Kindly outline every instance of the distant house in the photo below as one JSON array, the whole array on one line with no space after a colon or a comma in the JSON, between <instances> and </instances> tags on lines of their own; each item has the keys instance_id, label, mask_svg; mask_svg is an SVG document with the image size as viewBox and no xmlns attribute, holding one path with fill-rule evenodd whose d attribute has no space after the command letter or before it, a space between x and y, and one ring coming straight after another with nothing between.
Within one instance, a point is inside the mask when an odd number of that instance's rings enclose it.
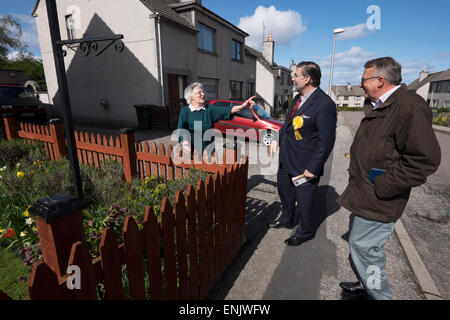
<instances>
[{"instance_id":1,"label":"distant house","mask_svg":"<svg viewBox=\"0 0 450 320\"><path fill-rule=\"evenodd\" d=\"M291 69L277 65L274 61L274 53L275 43L273 40L271 35L268 35L263 43L263 53L250 47L246 46L246 50L257 57L256 70L256 93L258 101L270 115L281 113L283 104L292 96L292 89L293 85L291 79Z\"/></svg>"},{"instance_id":2,"label":"distant house","mask_svg":"<svg viewBox=\"0 0 450 320\"><path fill-rule=\"evenodd\" d=\"M57 0L57 7L62 40L118 34L123 34L124 51L120 54L111 47L99 56L91 55L84 57L65 47L67 54L65 60L70 97L74 121L81 123L101 123L113 126L137 126L137 118L134 105L151 104L153 121L163 113L166 122L158 125L172 128L176 126L180 107L186 103L183 98L183 91L187 84L197 80L204 84L208 99L232 99L243 100L254 94L256 78L256 57L245 49L245 38L248 34L202 5L202 0L123 0L119 1L99 0L92 1L78 0ZM32 15L36 21L49 95L57 116L61 107L48 25L48 21L45 1L37 0Z\"/></svg>"},{"instance_id":3,"label":"distant house","mask_svg":"<svg viewBox=\"0 0 450 320\"><path fill-rule=\"evenodd\" d=\"M361 108L364 104L364 90L359 86L352 85L349 83L346 85L340 85L332 86L331 94L330 96L337 106L344 107L355 107Z\"/></svg>"},{"instance_id":4,"label":"distant house","mask_svg":"<svg viewBox=\"0 0 450 320\"><path fill-rule=\"evenodd\" d=\"M415 92L419 95L426 100L428 105L433 108L436 109L443 107L450 108L450 69L439 72L429 74L428 70L422 70L419 75L419 78L415 80L410 84L408 86L408 90Z\"/></svg>"}]
</instances>

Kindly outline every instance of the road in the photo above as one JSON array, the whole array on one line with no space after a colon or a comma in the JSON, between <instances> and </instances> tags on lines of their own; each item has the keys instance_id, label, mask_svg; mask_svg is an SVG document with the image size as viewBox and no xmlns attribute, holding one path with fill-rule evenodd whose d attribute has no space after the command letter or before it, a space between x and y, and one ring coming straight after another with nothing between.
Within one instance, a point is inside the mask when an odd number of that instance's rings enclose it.
<instances>
[{"instance_id":1,"label":"road","mask_svg":"<svg viewBox=\"0 0 450 320\"><path fill-rule=\"evenodd\" d=\"M441 150L442 155L441 164L437 171L427 179L427 182L423 185L412 189L411 195L407 206L401 220L419 254L420 255L443 299L450 299L450 215L450 134L437 131L435 131ZM356 132L363 117L363 112L342 112L349 126Z\"/></svg>"}]
</instances>

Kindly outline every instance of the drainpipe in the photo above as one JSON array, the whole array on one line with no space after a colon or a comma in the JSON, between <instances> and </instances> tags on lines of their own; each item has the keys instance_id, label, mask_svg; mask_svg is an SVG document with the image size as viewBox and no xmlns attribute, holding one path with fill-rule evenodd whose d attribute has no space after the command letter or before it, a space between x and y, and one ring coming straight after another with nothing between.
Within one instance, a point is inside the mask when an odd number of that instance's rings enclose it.
<instances>
[{"instance_id":1,"label":"drainpipe","mask_svg":"<svg viewBox=\"0 0 450 320\"><path fill-rule=\"evenodd\" d=\"M158 52L159 66L158 64L159 70L159 74L161 90L161 106L163 107L165 106L164 95L164 88L163 71L162 54L161 41L160 14L159 12L156 12L157 22L158 42Z\"/></svg>"}]
</instances>

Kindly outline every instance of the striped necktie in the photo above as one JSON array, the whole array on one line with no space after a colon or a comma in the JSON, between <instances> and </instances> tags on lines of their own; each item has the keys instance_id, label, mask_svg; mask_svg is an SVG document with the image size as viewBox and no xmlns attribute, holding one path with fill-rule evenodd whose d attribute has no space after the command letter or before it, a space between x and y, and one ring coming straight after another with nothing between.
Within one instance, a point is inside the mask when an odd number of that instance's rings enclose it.
<instances>
[{"instance_id":1,"label":"striped necktie","mask_svg":"<svg viewBox=\"0 0 450 320\"><path fill-rule=\"evenodd\" d=\"M296 103L296 104L291 113L289 118L289 122L291 121L293 116L298 109L301 103L301 97L299 97L299 98Z\"/></svg>"}]
</instances>

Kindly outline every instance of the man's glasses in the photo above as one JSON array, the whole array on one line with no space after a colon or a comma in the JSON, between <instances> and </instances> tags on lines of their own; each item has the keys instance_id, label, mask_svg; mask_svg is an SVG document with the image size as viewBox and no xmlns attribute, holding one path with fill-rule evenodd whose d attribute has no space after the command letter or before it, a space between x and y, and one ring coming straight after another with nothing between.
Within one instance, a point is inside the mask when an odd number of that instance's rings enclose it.
<instances>
[{"instance_id":1,"label":"man's glasses","mask_svg":"<svg viewBox=\"0 0 450 320\"><path fill-rule=\"evenodd\" d=\"M365 81L378 78L381 76L375 76L373 77L365 78L361 78L361 84L364 84Z\"/></svg>"}]
</instances>

